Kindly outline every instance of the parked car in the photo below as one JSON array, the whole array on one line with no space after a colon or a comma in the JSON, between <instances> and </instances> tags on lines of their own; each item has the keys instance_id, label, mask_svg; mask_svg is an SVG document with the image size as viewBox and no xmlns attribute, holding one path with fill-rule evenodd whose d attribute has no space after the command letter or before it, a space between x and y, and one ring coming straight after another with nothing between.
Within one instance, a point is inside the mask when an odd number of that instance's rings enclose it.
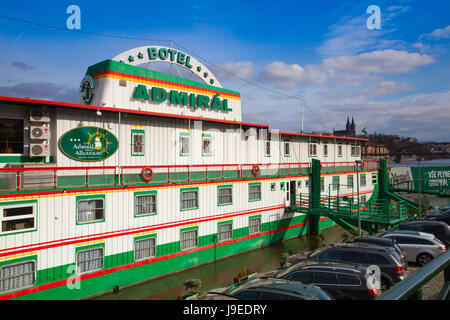
<instances>
[{"instance_id":1,"label":"parked car","mask_svg":"<svg viewBox=\"0 0 450 320\"><path fill-rule=\"evenodd\" d=\"M317 286L300 283L296 281L291 281L283 279L268 279L254 278L228 287L215 289L191 299L192 300L217 300L223 300L223 297L234 298L245 300L332 300L331 296Z\"/></svg>"},{"instance_id":2,"label":"parked car","mask_svg":"<svg viewBox=\"0 0 450 320\"><path fill-rule=\"evenodd\" d=\"M347 242L350 243L365 243L377 245L387 247L391 247L395 249L397 253L404 262L405 260L405 253L403 249L398 245L395 239L386 238L373 236L368 236L366 237L357 237L352 239Z\"/></svg>"},{"instance_id":3,"label":"parked car","mask_svg":"<svg viewBox=\"0 0 450 320\"><path fill-rule=\"evenodd\" d=\"M418 221L412 221L400 223L398 226L398 230L409 230L423 232L432 234L442 242L449 248L450 246L450 228L448 224L444 222L440 221L416 220Z\"/></svg>"},{"instance_id":4,"label":"parked car","mask_svg":"<svg viewBox=\"0 0 450 320\"><path fill-rule=\"evenodd\" d=\"M389 238L396 239L400 247L404 249L406 253L406 260L409 262L415 262L422 266L426 264L436 257L446 252L446 248L444 244L432 234L422 232L406 230L399 230L385 233L383 236Z\"/></svg>"},{"instance_id":5,"label":"parked car","mask_svg":"<svg viewBox=\"0 0 450 320\"><path fill-rule=\"evenodd\" d=\"M427 211L426 218L428 220L437 221L441 221L446 223L450 226L450 204L446 206L435 210L431 210Z\"/></svg>"},{"instance_id":6,"label":"parked car","mask_svg":"<svg viewBox=\"0 0 450 320\"><path fill-rule=\"evenodd\" d=\"M365 266L359 264L319 261L310 261L300 262L289 268L284 270L279 270L275 277L315 285L319 287L325 291L336 300L367 300L376 298L380 293L380 286L376 283L375 278L371 276L371 271Z\"/></svg>"},{"instance_id":7,"label":"parked car","mask_svg":"<svg viewBox=\"0 0 450 320\"><path fill-rule=\"evenodd\" d=\"M332 260L336 261L358 263L366 266L375 265L379 266L381 274L381 283L380 290L383 291L388 289L393 285L401 281L407 277L406 265L397 254L395 250L380 246L374 245L363 245L346 243L348 244L344 244L324 247L310 253L302 257L302 254L297 254L292 256L287 259L285 265L286 267L305 260Z\"/></svg>"}]
</instances>

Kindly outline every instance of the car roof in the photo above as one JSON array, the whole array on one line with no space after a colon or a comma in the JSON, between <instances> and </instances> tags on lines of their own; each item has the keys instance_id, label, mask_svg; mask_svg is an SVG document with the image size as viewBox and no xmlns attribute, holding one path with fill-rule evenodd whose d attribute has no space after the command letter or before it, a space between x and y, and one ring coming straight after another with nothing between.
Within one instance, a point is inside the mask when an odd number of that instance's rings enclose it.
<instances>
[{"instance_id":1,"label":"car roof","mask_svg":"<svg viewBox=\"0 0 450 320\"><path fill-rule=\"evenodd\" d=\"M423 224L428 224L433 225L431 224L437 225L441 225L445 224L444 222L431 220L418 220L414 221L409 221L400 223L399 225L406 225Z\"/></svg>"},{"instance_id":2,"label":"car roof","mask_svg":"<svg viewBox=\"0 0 450 320\"><path fill-rule=\"evenodd\" d=\"M347 243L361 243L359 242L366 243L372 243L377 244L377 243L385 245L393 246L395 244L395 240L381 237L373 237L375 236L369 237L358 237L351 240L352 241Z\"/></svg>"},{"instance_id":3,"label":"car roof","mask_svg":"<svg viewBox=\"0 0 450 320\"><path fill-rule=\"evenodd\" d=\"M308 269L309 270L320 270L318 269L327 270L335 270L346 271L356 273L354 272L361 273L365 273L367 268L364 266L357 263L352 263L347 261L325 260L306 260L297 263L285 269L280 270L275 276L280 277L292 272L300 269L304 270Z\"/></svg>"},{"instance_id":4,"label":"car roof","mask_svg":"<svg viewBox=\"0 0 450 320\"><path fill-rule=\"evenodd\" d=\"M423 232L406 230L396 230L394 231L390 231L385 233L384 236L389 235L399 236L403 236L408 237L406 236L415 237L434 238L436 237L432 234Z\"/></svg>"},{"instance_id":5,"label":"car roof","mask_svg":"<svg viewBox=\"0 0 450 320\"><path fill-rule=\"evenodd\" d=\"M222 292L226 294L233 295L245 290L254 289L268 289L269 292L272 289L283 291L286 293L290 293L296 295L300 295L307 299L312 299L322 292L320 288L314 285L304 284L300 282L287 280L283 279L273 278L264 279L266 278L253 278L248 281L236 284L230 287Z\"/></svg>"},{"instance_id":6,"label":"car roof","mask_svg":"<svg viewBox=\"0 0 450 320\"><path fill-rule=\"evenodd\" d=\"M375 251L382 251L388 253L389 253L389 249L383 246L378 245L370 243L362 243L358 242L356 243L350 243L333 247L334 248L352 249L359 249Z\"/></svg>"}]
</instances>

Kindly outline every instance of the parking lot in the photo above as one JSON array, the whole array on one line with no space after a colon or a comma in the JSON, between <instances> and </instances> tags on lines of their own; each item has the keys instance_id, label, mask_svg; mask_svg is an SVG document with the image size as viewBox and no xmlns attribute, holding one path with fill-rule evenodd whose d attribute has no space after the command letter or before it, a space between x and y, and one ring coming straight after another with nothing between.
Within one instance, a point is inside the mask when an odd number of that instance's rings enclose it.
<instances>
[{"instance_id":1,"label":"parking lot","mask_svg":"<svg viewBox=\"0 0 450 320\"><path fill-rule=\"evenodd\" d=\"M425 300L436 300L439 293L443 285L444 281L444 271L442 271L422 288L422 299ZM408 265L408 272L409 272L408 276L410 276L414 273L420 269L420 266L412 263Z\"/></svg>"}]
</instances>

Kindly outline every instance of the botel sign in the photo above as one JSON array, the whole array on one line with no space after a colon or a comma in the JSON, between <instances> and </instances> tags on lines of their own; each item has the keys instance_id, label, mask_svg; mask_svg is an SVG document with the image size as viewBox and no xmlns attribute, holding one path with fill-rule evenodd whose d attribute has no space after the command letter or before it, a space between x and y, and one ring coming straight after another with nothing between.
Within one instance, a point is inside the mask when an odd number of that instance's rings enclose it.
<instances>
[{"instance_id":1,"label":"botel sign","mask_svg":"<svg viewBox=\"0 0 450 320\"><path fill-rule=\"evenodd\" d=\"M118 140L112 133L107 130L97 127L79 127L71 130L62 135L59 141L59 147L62 153L68 157L78 161L102 161L113 155L118 150Z\"/></svg>"}]
</instances>

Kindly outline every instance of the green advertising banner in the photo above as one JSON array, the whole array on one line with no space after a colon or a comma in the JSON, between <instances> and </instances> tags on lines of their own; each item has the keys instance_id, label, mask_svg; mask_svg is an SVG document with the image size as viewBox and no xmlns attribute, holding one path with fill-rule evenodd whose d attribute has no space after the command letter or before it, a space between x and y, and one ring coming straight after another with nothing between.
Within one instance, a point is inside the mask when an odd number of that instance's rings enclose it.
<instances>
[{"instance_id":1,"label":"green advertising banner","mask_svg":"<svg viewBox=\"0 0 450 320\"><path fill-rule=\"evenodd\" d=\"M446 166L442 166L438 167L420 167L421 181L421 187L423 192L429 191L436 192L444 190L449 190L450 184L450 167ZM418 167L411 167L411 173L414 181L418 181L419 173Z\"/></svg>"},{"instance_id":2,"label":"green advertising banner","mask_svg":"<svg viewBox=\"0 0 450 320\"><path fill-rule=\"evenodd\" d=\"M97 127L78 127L71 130L62 135L59 141L59 147L62 153L68 157L78 161L101 161L113 155L118 150L118 140L110 131Z\"/></svg>"}]
</instances>

